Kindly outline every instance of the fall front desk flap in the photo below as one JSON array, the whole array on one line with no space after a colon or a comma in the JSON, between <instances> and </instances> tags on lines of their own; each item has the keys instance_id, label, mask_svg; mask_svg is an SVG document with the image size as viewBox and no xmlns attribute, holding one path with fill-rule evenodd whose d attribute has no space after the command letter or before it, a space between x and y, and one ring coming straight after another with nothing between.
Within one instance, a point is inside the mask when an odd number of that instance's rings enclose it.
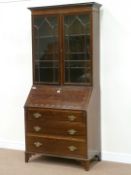
<instances>
[{"instance_id":1,"label":"fall front desk flap","mask_svg":"<svg viewBox=\"0 0 131 175\"><path fill-rule=\"evenodd\" d=\"M25 107L40 107L45 108L64 109L70 109L79 110L83 110L87 109L87 108L92 90L92 88L91 87L83 86L61 86L52 86L44 85L46 86L35 85L31 89L29 95L25 104Z\"/></svg>"}]
</instances>

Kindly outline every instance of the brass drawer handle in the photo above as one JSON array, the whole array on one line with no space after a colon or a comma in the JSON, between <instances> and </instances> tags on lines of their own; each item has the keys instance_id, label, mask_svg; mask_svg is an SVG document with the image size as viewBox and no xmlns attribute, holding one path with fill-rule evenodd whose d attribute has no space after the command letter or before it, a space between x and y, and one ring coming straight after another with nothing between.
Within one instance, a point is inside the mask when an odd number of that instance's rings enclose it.
<instances>
[{"instance_id":1,"label":"brass drawer handle","mask_svg":"<svg viewBox=\"0 0 131 175\"><path fill-rule=\"evenodd\" d=\"M73 129L70 129L67 131L69 135L74 135L77 131Z\"/></svg>"},{"instance_id":2,"label":"brass drawer handle","mask_svg":"<svg viewBox=\"0 0 131 175\"><path fill-rule=\"evenodd\" d=\"M34 142L34 144L37 148L43 145L41 142Z\"/></svg>"},{"instance_id":3,"label":"brass drawer handle","mask_svg":"<svg viewBox=\"0 0 131 175\"><path fill-rule=\"evenodd\" d=\"M42 117L42 114L38 113L34 113L33 115L35 119L36 117L36 119Z\"/></svg>"},{"instance_id":4,"label":"brass drawer handle","mask_svg":"<svg viewBox=\"0 0 131 175\"><path fill-rule=\"evenodd\" d=\"M76 118L77 117L73 115L69 115L68 117L69 121L74 121Z\"/></svg>"},{"instance_id":5,"label":"brass drawer handle","mask_svg":"<svg viewBox=\"0 0 131 175\"><path fill-rule=\"evenodd\" d=\"M77 150L77 147L76 147L72 145L68 147L69 151L73 152L73 151Z\"/></svg>"},{"instance_id":6,"label":"brass drawer handle","mask_svg":"<svg viewBox=\"0 0 131 175\"><path fill-rule=\"evenodd\" d=\"M37 132L39 132L41 129L42 128L38 126L34 126L33 129Z\"/></svg>"}]
</instances>

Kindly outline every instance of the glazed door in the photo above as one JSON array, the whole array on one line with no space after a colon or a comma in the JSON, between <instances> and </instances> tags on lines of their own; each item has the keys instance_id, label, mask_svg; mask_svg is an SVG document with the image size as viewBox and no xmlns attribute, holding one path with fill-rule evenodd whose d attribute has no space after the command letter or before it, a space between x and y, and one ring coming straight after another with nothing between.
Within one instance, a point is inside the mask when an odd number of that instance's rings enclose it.
<instances>
[{"instance_id":1,"label":"glazed door","mask_svg":"<svg viewBox=\"0 0 131 175\"><path fill-rule=\"evenodd\" d=\"M90 14L76 14L74 15L68 15L64 16L64 63L64 83L67 84L86 84L91 85L92 68L91 59L91 54L90 56L91 50L91 18Z\"/></svg>"},{"instance_id":2,"label":"glazed door","mask_svg":"<svg viewBox=\"0 0 131 175\"><path fill-rule=\"evenodd\" d=\"M92 85L92 69L91 46L91 14L73 14L71 15L45 16L41 15L33 16L33 64L34 75L33 78L35 84L74 84L78 85L82 84L87 85Z\"/></svg>"},{"instance_id":3,"label":"glazed door","mask_svg":"<svg viewBox=\"0 0 131 175\"><path fill-rule=\"evenodd\" d=\"M34 72L33 77L34 83L41 84L59 84L59 59L60 59L59 54L59 49L58 22L59 20L57 16L47 16L40 15L36 16L33 16L32 26L33 30L33 64L34 62L33 68Z\"/></svg>"}]
</instances>

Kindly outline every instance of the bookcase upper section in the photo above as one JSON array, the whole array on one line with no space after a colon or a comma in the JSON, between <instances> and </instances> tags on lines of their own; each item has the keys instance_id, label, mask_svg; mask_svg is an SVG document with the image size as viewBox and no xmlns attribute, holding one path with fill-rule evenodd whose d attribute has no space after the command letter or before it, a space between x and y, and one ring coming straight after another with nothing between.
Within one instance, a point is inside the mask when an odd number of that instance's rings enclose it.
<instances>
[{"instance_id":1,"label":"bookcase upper section","mask_svg":"<svg viewBox=\"0 0 131 175\"><path fill-rule=\"evenodd\" d=\"M93 30L93 13L98 13L101 5L93 2L91 3L86 3L65 5L55 6L41 7L29 8L32 12L32 42L33 50L32 48L33 56L33 84L45 84L68 85L83 85L92 86L93 78L93 39L94 35Z\"/></svg>"}]
</instances>

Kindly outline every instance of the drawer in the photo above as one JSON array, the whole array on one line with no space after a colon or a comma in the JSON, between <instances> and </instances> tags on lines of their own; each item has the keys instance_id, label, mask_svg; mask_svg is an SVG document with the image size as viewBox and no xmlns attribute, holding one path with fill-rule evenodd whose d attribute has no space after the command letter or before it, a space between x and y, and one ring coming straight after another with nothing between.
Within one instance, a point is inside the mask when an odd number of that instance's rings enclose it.
<instances>
[{"instance_id":1,"label":"drawer","mask_svg":"<svg viewBox=\"0 0 131 175\"><path fill-rule=\"evenodd\" d=\"M60 122L46 121L45 122L36 121L32 120L34 121L27 121L27 133L37 134L46 135L53 135L74 137L85 138L86 134L86 128L85 124L77 122L72 122L74 123L61 121Z\"/></svg>"},{"instance_id":2,"label":"drawer","mask_svg":"<svg viewBox=\"0 0 131 175\"><path fill-rule=\"evenodd\" d=\"M27 139L27 151L30 152L41 153L58 155L65 156L84 158L86 157L86 144L85 142L75 141L59 139L49 138L38 137L28 136Z\"/></svg>"},{"instance_id":3,"label":"drawer","mask_svg":"<svg viewBox=\"0 0 131 175\"><path fill-rule=\"evenodd\" d=\"M85 123L86 119L85 114L85 112L81 111L63 110L57 110L51 109L53 110L45 109L31 109L27 111L27 119L29 120L33 120L38 121L36 120L42 121L40 120L48 121L46 120L59 121L63 121L76 122L80 122Z\"/></svg>"}]
</instances>

